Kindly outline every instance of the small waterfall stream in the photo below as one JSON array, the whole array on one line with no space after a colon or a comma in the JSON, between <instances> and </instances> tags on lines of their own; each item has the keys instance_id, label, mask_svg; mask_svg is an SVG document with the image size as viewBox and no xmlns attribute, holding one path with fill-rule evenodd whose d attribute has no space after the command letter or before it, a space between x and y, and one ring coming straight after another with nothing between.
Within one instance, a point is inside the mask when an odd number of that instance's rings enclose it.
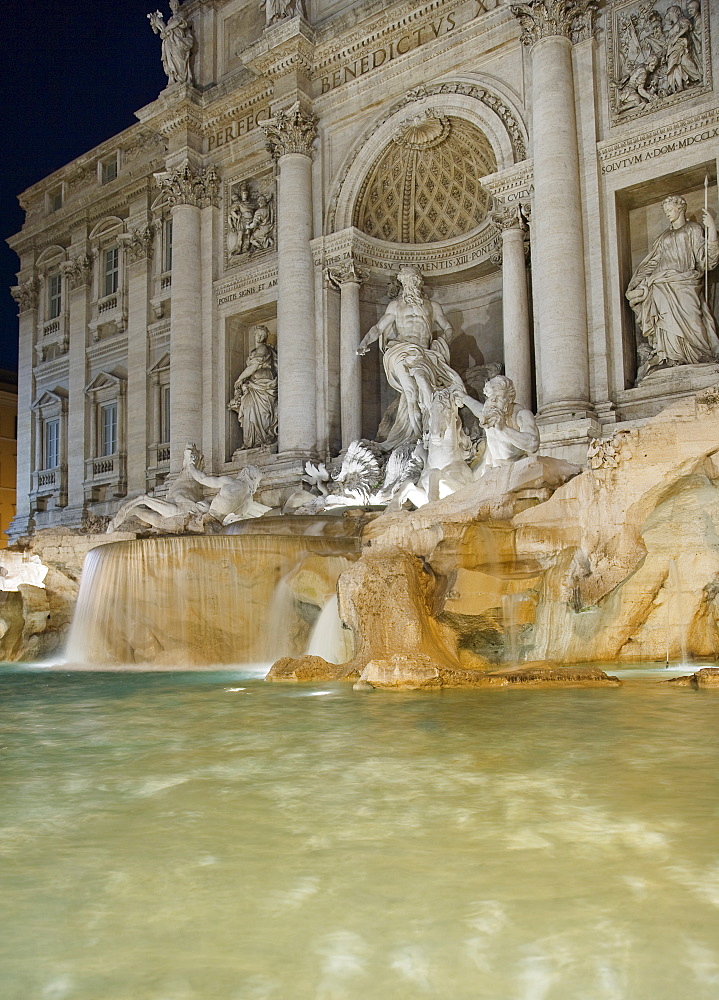
<instances>
[{"instance_id":1,"label":"small waterfall stream","mask_svg":"<svg viewBox=\"0 0 719 1000\"><path fill-rule=\"evenodd\" d=\"M196 666L243 663L268 663L282 655L300 655L306 650L311 627L335 593L338 575L358 556L359 543L357 538L246 534L238 535L158 537L107 544L91 551L86 558L78 600L66 651L67 661L107 666L141 664Z\"/></svg>"}]
</instances>

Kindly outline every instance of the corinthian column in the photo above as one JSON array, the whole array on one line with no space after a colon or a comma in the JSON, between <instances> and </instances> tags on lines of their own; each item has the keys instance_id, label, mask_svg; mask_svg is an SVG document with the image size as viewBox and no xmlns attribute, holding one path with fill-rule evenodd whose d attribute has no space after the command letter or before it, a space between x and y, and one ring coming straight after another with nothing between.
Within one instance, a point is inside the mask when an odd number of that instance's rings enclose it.
<instances>
[{"instance_id":1,"label":"corinthian column","mask_svg":"<svg viewBox=\"0 0 719 1000\"><path fill-rule=\"evenodd\" d=\"M529 0L511 8L523 28L522 41L531 47L532 58L534 190L532 225L536 249L537 273L533 284L540 339L540 382L538 389L541 416L552 421L584 416L590 413L587 316L578 147L572 57L571 31L580 22L583 27L596 6L596 0Z\"/></svg>"},{"instance_id":2,"label":"corinthian column","mask_svg":"<svg viewBox=\"0 0 719 1000\"><path fill-rule=\"evenodd\" d=\"M504 208L494 214L494 219L501 228L502 248L502 271L503 349L505 373L514 383L518 403L527 408L532 407L532 372L528 293L526 269L524 235L526 231L526 222L519 206Z\"/></svg>"},{"instance_id":3,"label":"corinthian column","mask_svg":"<svg viewBox=\"0 0 719 1000\"><path fill-rule=\"evenodd\" d=\"M316 117L305 113L297 103L287 111L280 111L261 125L268 138L268 148L279 162L277 225L278 278L278 330L277 334L278 406L278 451L304 455L316 448L316 411L315 388L316 376L314 266L310 245L312 234L312 145L317 134Z\"/></svg>"},{"instance_id":4,"label":"corinthian column","mask_svg":"<svg viewBox=\"0 0 719 1000\"><path fill-rule=\"evenodd\" d=\"M356 352L361 340L360 301L360 288L369 276L369 272L356 266L353 259L341 266L327 270L329 279L340 290L340 352L341 428L342 448L346 449L351 442L362 438L362 389L360 360Z\"/></svg>"},{"instance_id":5,"label":"corinthian column","mask_svg":"<svg viewBox=\"0 0 719 1000\"><path fill-rule=\"evenodd\" d=\"M166 192L172 209L173 231L172 262L172 290L170 336L170 475L181 471L183 454L186 443L202 444L202 302L201 209L218 196L214 170L200 171L186 161L182 165L166 172L159 179Z\"/></svg>"}]
</instances>

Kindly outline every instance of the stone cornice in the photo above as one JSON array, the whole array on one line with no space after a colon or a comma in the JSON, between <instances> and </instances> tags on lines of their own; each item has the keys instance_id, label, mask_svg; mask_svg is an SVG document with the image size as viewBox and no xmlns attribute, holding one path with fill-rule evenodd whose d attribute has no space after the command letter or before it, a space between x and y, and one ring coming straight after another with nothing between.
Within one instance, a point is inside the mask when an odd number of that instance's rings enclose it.
<instances>
[{"instance_id":1,"label":"stone cornice","mask_svg":"<svg viewBox=\"0 0 719 1000\"><path fill-rule=\"evenodd\" d=\"M379 275L395 272L403 264L411 263L421 268L423 274L435 276L445 274L459 273L473 267L490 263L499 243L499 227L488 218L478 229L466 236L442 243L434 243L422 245L406 244L392 244L374 239L354 227L311 241L314 264L325 269L342 267L352 262Z\"/></svg>"},{"instance_id":2,"label":"stone cornice","mask_svg":"<svg viewBox=\"0 0 719 1000\"><path fill-rule=\"evenodd\" d=\"M468 5L468 0L432 0L418 5L415 0L407 0L403 3L394 4L389 12L384 4L362 21L343 33L337 34L335 23L330 24L318 35L315 53L315 77L332 70L336 64L341 63L353 56L361 56L365 50L372 50L376 45L385 43L409 30L415 30L428 25L442 15L451 14L463 5L475 7L477 17L484 17L497 11L501 20L508 20L508 13L502 4L487 2L484 10L476 10L479 0L473 0Z\"/></svg>"},{"instance_id":3,"label":"stone cornice","mask_svg":"<svg viewBox=\"0 0 719 1000\"><path fill-rule=\"evenodd\" d=\"M128 340L127 334L119 336L115 335L107 338L103 339L92 345L88 346L86 353L89 360L93 362L97 362L115 356L119 358L127 354Z\"/></svg>"},{"instance_id":4,"label":"stone cornice","mask_svg":"<svg viewBox=\"0 0 719 1000\"><path fill-rule=\"evenodd\" d=\"M290 153L300 153L308 156L312 156L312 147L317 135L317 116L303 112L298 102L286 110L278 110L273 117L261 123L260 127L267 137L267 149L275 159Z\"/></svg>"},{"instance_id":5,"label":"stone cornice","mask_svg":"<svg viewBox=\"0 0 719 1000\"><path fill-rule=\"evenodd\" d=\"M281 21L265 31L264 35L241 55L245 66L261 77L276 80L298 69L302 70L308 75L313 71L315 43L314 32L303 19L296 17L286 21Z\"/></svg>"},{"instance_id":6,"label":"stone cornice","mask_svg":"<svg viewBox=\"0 0 719 1000\"><path fill-rule=\"evenodd\" d=\"M560 36L571 39L576 31L586 35L588 23L591 32L592 17L598 6L598 0L528 0L524 3L517 3L510 6L511 12L518 20L522 29L521 41L526 45L532 46L543 38Z\"/></svg>"},{"instance_id":7,"label":"stone cornice","mask_svg":"<svg viewBox=\"0 0 719 1000\"><path fill-rule=\"evenodd\" d=\"M678 148L683 148L719 138L719 108L714 107L689 116L682 114L675 116L652 129L637 127L633 133L620 139L605 140L597 145L597 156L605 169L610 165L635 165L647 158L671 152ZM625 159L633 162L625 164L621 163ZM612 170L602 169L606 173Z\"/></svg>"},{"instance_id":8,"label":"stone cornice","mask_svg":"<svg viewBox=\"0 0 719 1000\"><path fill-rule=\"evenodd\" d=\"M277 264L276 259L254 267L249 267L231 277L216 282L214 286L216 299L218 306L223 306L273 288L277 283Z\"/></svg>"}]
</instances>

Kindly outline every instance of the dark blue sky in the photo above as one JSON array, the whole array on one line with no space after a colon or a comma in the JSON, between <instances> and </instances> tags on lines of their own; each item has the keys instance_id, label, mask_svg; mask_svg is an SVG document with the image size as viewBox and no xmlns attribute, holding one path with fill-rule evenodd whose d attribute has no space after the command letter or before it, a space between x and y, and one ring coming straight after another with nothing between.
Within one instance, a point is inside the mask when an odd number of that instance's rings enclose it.
<instances>
[{"instance_id":1,"label":"dark blue sky","mask_svg":"<svg viewBox=\"0 0 719 1000\"><path fill-rule=\"evenodd\" d=\"M166 0L105 0L95 3L79 0L5 0L0 38L0 145L0 367L17 367L17 308L8 290L15 283L18 259L3 241L20 229L24 217L16 196L27 187L135 121L133 112L154 99L167 82L160 63L160 41L152 32L145 14L157 8L167 13Z\"/></svg>"}]
</instances>

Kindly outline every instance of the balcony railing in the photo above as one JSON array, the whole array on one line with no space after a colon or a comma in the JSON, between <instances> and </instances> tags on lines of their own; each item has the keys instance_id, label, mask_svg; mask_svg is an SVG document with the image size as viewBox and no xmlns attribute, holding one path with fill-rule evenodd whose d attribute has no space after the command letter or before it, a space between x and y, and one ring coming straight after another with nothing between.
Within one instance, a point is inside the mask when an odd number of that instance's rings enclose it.
<instances>
[{"instance_id":1,"label":"balcony railing","mask_svg":"<svg viewBox=\"0 0 719 1000\"><path fill-rule=\"evenodd\" d=\"M60 332L61 324L60 318L55 318L44 323L43 328L43 337L49 337Z\"/></svg>"},{"instance_id":2,"label":"balcony railing","mask_svg":"<svg viewBox=\"0 0 719 1000\"><path fill-rule=\"evenodd\" d=\"M117 293L115 293L98 300L98 314L102 315L107 312L116 309L118 305L118 297Z\"/></svg>"}]
</instances>

